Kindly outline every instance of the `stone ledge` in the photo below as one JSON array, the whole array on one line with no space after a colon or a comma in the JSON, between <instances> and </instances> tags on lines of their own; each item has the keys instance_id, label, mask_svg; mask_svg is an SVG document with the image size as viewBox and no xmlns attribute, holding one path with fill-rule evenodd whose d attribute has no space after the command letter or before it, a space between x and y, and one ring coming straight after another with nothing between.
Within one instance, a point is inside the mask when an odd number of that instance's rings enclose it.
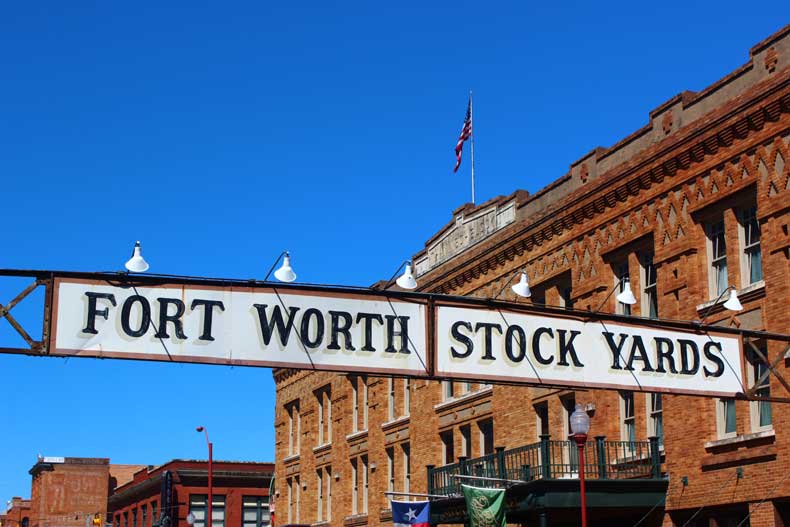
<instances>
[{"instance_id":1,"label":"stone ledge","mask_svg":"<svg viewBox=\"0 0 790 527\"><path fill-rule=\"evenodd\" d=\"M358 514L354 515L346 516L343 520L344 527L355 527L365 525L368 523L368 514Z\"/></svg>"},{"instance_id":2,"label":"stone ledge","mask_svg":"<svg viewBox=\"0 0 790 527\"><path fill-rule=\"evenodd\" d=\"M434 409L438 412L443 412L468 403L480 399L490 396L493 392L493 388L489 386L474 392L470 392L462 395L434 405Z\"/></svg>"}]
</instances>

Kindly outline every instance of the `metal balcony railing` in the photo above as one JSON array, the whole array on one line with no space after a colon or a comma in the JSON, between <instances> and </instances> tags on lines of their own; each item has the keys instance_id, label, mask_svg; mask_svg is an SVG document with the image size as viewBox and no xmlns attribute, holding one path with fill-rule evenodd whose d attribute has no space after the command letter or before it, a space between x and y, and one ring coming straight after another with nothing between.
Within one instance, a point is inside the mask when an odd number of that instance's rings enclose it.
<instances>
[{"instance_id":1,"label":"metal balcony railing","mask_svg":"<svg viewBox=\"0 0 790 527\"><path fill-rule=\"evenodd\" d=\"M453 477L459 475L506 480L524 481L579 478L579 462L577 446L573 440L552 440L547 436L543 436L539 442L507 450L500 448L493 454L471 459L460 458L459 462L439 467L428 466L428 493L436 495L460 495L462 482L479 486L499 486L498 482L484 479L479 480ZM599 436L587 442L585 449L585 479L606 479L661 478L661 462L658 438L653 437L646 441L609 441Z\"/></svg>"}]
</instances>

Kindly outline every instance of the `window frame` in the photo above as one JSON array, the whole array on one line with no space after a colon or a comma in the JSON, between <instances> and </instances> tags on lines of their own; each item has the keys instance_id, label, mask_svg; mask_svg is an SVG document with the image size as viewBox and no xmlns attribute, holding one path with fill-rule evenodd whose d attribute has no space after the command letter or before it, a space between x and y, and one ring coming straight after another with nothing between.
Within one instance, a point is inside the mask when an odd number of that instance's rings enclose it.
<instances>
[{"instance_id":1,"label":"window frame","mask_svg":"<svg viewBox=\"0 0 790 527\"><path fill-rule=\"evenodd\" d=\"M716 417L717 437L720 439L732 438L737 436L737 408L735 398L720 398L715 400L716 408ZM731 431L726 431L727 419L727 408L731 405L733 412L734 429Z\"/></svg>"},{"instance_id":2,"label":"window frame","mask_svg":"<svg viewBox=\"0 0 790 527\"><path fill-rule=\"evenodd\" d=\"M723 212L712 219L705 223L706 243L708 258L708 272L709 292L710 298L714 299L720 296L726 289L729 285L729 273L727 259L726 224ZM723 289L722 286L722 276L723 278Z\"/></svg>"},{"instance_id":3,"label":"window frame","mask_svg":"<svg viewBox=\"0 0 790 527\"><path fill-rule=\"evenodd\" d=\"M773 430L773 417L774 413L770 402L766 401L749 401L750 425L752 431L757 432ZM749 346L745 354L745 360L747 371L747 376L751 385L755 386L758 379L768 368L768 367ZM767 375L759 387L755 387L754 395L765 397L770 397L770 375ZM770 422L765 425L760 425L761 409L763 405L767 405ZM768 357L767 348L766 344L764 343L756 344L764 356Z\"/></svg>"},{"instance_id":4,"label":"window frame","mask_svg":"<svg viewBox=\"0 0 790 527\"><path fill-rule=\"evenodd\" d=\"M741 262L741 285L744 287L761 282L764 278L762 253L761 246L761 229L759 221L757 217L757 206L755 204L745 207L738 207L737 210L740 250ZM758 255L759 263L759 277L752 279L754 264L755 254ZM752 240L754 230L756 233L757 241Z\"/></svg>"},{"instance_id":5,"label":"window frame","mask_svg":"<svg viewBox=\"0 0 790 527\"><path fill-rule=\"evenodd\" d=\"M659 314L657 279L657 269L654 262L654 253L649 251L639 253L640 271L641 301L641 316L652 319L659 319ZM651 312L655 307L655 313Z\"/></svg>"}]
</instances>

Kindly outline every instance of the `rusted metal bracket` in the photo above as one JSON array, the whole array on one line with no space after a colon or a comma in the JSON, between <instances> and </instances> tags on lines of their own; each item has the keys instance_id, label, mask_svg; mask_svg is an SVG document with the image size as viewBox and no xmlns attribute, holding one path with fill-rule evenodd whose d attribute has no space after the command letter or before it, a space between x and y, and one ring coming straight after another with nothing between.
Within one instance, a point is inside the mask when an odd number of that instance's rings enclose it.
<instances>
[{"instance_id":1,"label":"rusted metal bracket","mask_svg":"<svg viewBox=\"0 0 790 527\"><path fill-rule=\"evenodd\" d=\"M755 382L754 385L747 390L746 395L749 398L753 398L756 400L762 399L755 395L756 391L769 375L773 374L787 391L790 395L790 383L776 370L776 366L784 359L790 349L790 345L787 345L784 351L779 354L773 362L770 362L767 357L754 343L752 339L744 339L754 353L768 368Z\"/></svg>"},{"instance_id":2,"label":"rusted metal bracket","mask_svg":"<svg viewBox=\"0 0 790 527\"><path fill-rule=\"evenodd\" d=\"M16 319L11 315L10 311L40 285L45 282L38 279L27 287L12 300L4 306L0 303L0 318L5 318L15 330L25 341L32 351L41 351L43 347L42 341L35 341Z\"/></svg>"}]
</instances>

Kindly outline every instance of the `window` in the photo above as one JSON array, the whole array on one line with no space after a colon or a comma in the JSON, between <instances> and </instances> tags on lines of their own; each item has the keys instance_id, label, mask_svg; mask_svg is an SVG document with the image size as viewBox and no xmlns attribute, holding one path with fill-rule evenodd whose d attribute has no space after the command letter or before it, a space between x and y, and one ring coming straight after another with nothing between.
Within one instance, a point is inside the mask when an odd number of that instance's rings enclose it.
<instances>
[{"instance_id":1,"label":"window","mask_svg":"<svg viewBox=\"0 0 790 527\"><path fill-rule=\"evenodd\" d=\"M242 527L267 527L270 523L269 496L243 496L242 503Z\"/></svg>"},{"instance_id":2,"label":"window","mask_svg":"<svg viewBox=\"0 0 790 527\"><path fill-rule=\"evenodd\" d=\"M647 406L648 414L648 436L654 436L658 437L659 446L663 446L664 442L663 421L663 413L662 398L661 394L655 393L646 394L648 408Z\"/></svg>"},{"instance_id":3,"label":"window","mask_svg":"<svg viewBox=\"0 0 790 527\"><path fill-rule=\"evenodd\" d=\"M536 415L537 421L536 432L537 430L538 439L540 439L540 436L549 434L549 427L548 404L544 402L545 403L536 404L534 407Z\"/></svg>"},{"instance_id":4,"label":"window","mask_svg":"<svg viewBox=\"0 0 790 527\"><path fill-rule=\"evenodd\" d=\"M472 383L470 382L461 382L460 385L460 394L466 394L471 392L472 390Z\"/></svg>"},{"instance_id":5,"label":"window","mask_svg":"<svg viewBox=\"0 0 790 527\"><path fill-rule=\"evenodd\" d=\"M443 396L444 400L449 400L453 398L454 394L454 385L453 381L443 381L442 385L443 387Z\"/></svg>"},{"instance_id":6,"label":"window","mask_svg":"<svg viewBox=\"0 0 790 527\"><path fill-rule=\"evenodd\" d=\"M189 512L193 514L195 518L194 527L206 527L207 499L207 495L189 495ZM225 497L220 495L212 495L212 510L211 527L224 527L225 523Z\"/></svg>"},{"instance_id":7,"label":"window","mask_svg":"<svg viewBox=\"0 0 790 527\"><path fill-rule=\"evenodd\" d=\"M493 420L489 419L478 422L480 438L480 449L481 455L486 455L494 453L494 435Z\"/></svg>"},{"instance_id":8,"label":"window","mask_svg":"<svg viewBox=\"0 0 790 527\"><path fill-rule=\"evenodd\" d=\"M138 512L136 508L132 510L132 523L133 527L138 527Z\"/></svg>"},{"instance_id":9,"label":"window","mask_svg":"<svg viewBox=\"0 0 790 527\"><path fill-rule=\"evenodd\" d=\"M155 501L151 503L151 517L152 525L156 523L158 521L157 514L157 502Z\"/></svg>"},{"instance_id":10,"label":"window","mask_svg":"<svg viewBox=\"0 0 790 527\"><path fill-rule=\"evenodd\" d=\"M386 449L387 463L387 482L388 480L387 489L389 492L393 492L395 489L395 471L394 448L391 447Z\"/></svg>"},{"instance_id":11,"label":"window","mask_svg":"<svg viewBox=\"0 0 790 527\"><path fill-rule=\"evenodd\" d=\"M297 400L286 405L285 407L288 417L288 456L299 455L300 445L301 425L300 420L299 403Z\"/></svg>"},{"instance_id":12,"label":"window","mask_svg":"<svg viewBox=\"0 0 790 527\"><path fill-rule=\"evenodd\" d=\"M115 526L117 527L121 527L121 518L120 514L116 514L115 517Z\"/></svg>"},{"instance_id":13,"label":"window","mask_svg":"<svg viewBox=\"0 0 790 527\"><path fill-rule=\"evenodd\" d=\"M353 405L352 411L353 427L353 432L363 431L367 430L368 406L368 391L367 380L365 376L358 376L351 378Z\"/></svg>"},{"instance_id":14,"label":"window","mask_svg":"<svg viewBox=\"0 0 790 527\"><path fill-rule=\"evenodd\" d=\"M448 430L440 433L440 438L443 445L443 458L442 456L443 465L445 465L453 463L455 458L454 449L454 445L453 434L452 430Z\"/></svg>"},{"instance_id":15,"label":"window","mask_svg":"<svg viewBox=\"0 0 790 527\"><path fill-rule=\"evenodd\" d=\"M719 437L722 438L735 437L737 430L735 399L720 399L716 401L717 407L717 432Z\"/></svg>"},{"instance_id":16,"label":"window","mask_svg":"<svg viewBox=\"0 0 790 527\"><path fill-rule=\"evenodd\" d=\"M462 455L469 458L472 456L471 433L471 425L464 425L460 427L461 441L461 447Z\"/></svg>"},{"instance_id":17,"label":"window","mask_svg":"<svg viewBox=\"0 0 790 527\"><path fill-rule=\"evenodd\" d=\"M620 392L621 406L621 441L636 442L635 425L634 398L634 393L631 391Z\"/></svg>"},{"instance_id":18,"label":"window","mask_svg":"<svg viewBox=\"0 0 790 527\"><path fill-rule=\"evenodd\" d=\"M367 514L368 500L368 457L364 455L351 460L352 470L352 514Z\"/></svg>"},{"instance_id":19,"label":"window","mask_svg":"<svg viewBox=\"0 0 790 527\"><path fill-rule=\"evenodd\" d=\"M728 282L726 252L726 241L724 225L724 219L710 223L708 227L708 238L711 267L710 287L712 296L715 298L724 293L728 286Z\"/></svg>"},{"instance_id":20,"label":"window","mask_svg":"<svg viewBox=\"0 0 790 527\"><path fill-rule=\"evenodd\" d=\"M652 253L645 253L640 256L641 269L642 297L641 301L642 309L642 315L654 319L658 318L657 275Z\"/></svg>"},{"instance_id":21,"label":"window","mask_svg":"<svg viewBox=\"0 0 790 527\"><path fill-rule=\"evenodd\" d=\"M410 451L410 447L409 443L403 443L401 447L403 455L403 477L404 479L402 492L410 492L411 464Z\"/></svg>"},{"instance_id":22,"label":"window","mask_svg":"<svg viewBox=\"0 0 790 527\"><path fill-rule=\"evenodd\" d=\"M403 415L406 416L410 415L410 400L411 382L409 378L404 378L403 381L404 390L403 409Z\"/></svg>"},{"instance_id":23,"label":"window","mask_svg":"<svg viewBox=\"0 0 790 527\"><path fill-rule=\"evenodd\" d=\"M294 477L295 495L295 523L300 523L300 509L301 487L300 476L298 475Z\"/></svg>"},{"instance_id":24,"label":"window","mask_svg":"<svg viewBox=\"0 0 790 527\"><path fill-rule=\"evenodd\" d=\"M324 520L323 514L324 508L324 481L323 479L324 475L323 468L319 468L316 472L317 479L316 492L316 497L317 509L316 520L320 522Z\"/></svg>"},{"instance_id":25,"label":"window","mask_svg":"<svg viewBox=\"0 0 790 527\"><path fill-rule=\"evenodd\" d=\"M749 285L763 280L760 240L761 236L760 227L756 214L756 206L752 206L740 210L740 220L743 249L742 280L743 285Z\"/></svg>"},{"instance_id":26,"label":"window","mask_svg":"<svg viewBox=\"0 0 790 527\"><path fill-rule=\"evenodd\" d=\"M390 421L394 420L396 416L396 410L395 387L395 379L391 377L388 380L388 411L387 416Z\"/></svg>"},{"instance_id":27,"label":"window","mask_svg":"<svg viewBox=\"0 0 790 527\"><path fill-rule=\"evenodd\" d=\"M293 478L287 478L286 483L287 481L287 494L288 512L287 510L288 523L293 523L293 500L294 494L293 483Z\"/></svg>"},{"instance_id":28,"label":"window","mask_svg":"<svg viewBox=\"0 0 790 527\"><path fill-rule=\"evenodd\" d=\"M142 505L141 508L141 523L142 527L148 527L147 518L147 505Z\"/></svg>"},{"instance_id":29,"label":"window","mask_svg":"<svg viewBox=\"0 0 790 527\"><path fill-rule=\"evenodd\" d=\"M124 518L124 527L129 527L129 516L128 512L124 512L123 514Z\"/></svg>"},{"instance_id":30,"label":"window","mask_svg":"<svg viewBox=\"0 0 790 527\"><path fill-rule=\"evenodd\" d=\"M332 477L331 466L324 467L325 491L324 495L325 503L325 507L326 511L325 518L327 521L331 520L332 506L332 483L331 485Z\"/></svg>"},{"instance_id":31,"label":"window","mask_svg":"<svg viewBox=\"0 0 790 527\"><path fill-rule=\"evenodd\" d=\"M747 372L751 385L758 386L754 394L759 397L770 397L770 378L768 374L768 368L764 361L752 349L748 349L746 354L747 364ZM770 402L764 401L750 401L750 416L752 431L758 431L772 429L772 411ZM758 346L758 348L764 357L767 357L767 348L764 343Z\"/></svg>"},{"instance_id":32,"label":"window","mask_svg":"<svg viewBox=\"0 0 790 527\"><path fill-rule=\"evenodd\" d=\"M628 260L615 264L614 268L615 278L615 288L617 286L618 294L624 292L626 280L630 280ZM618 301L615 301L616 314L631 315L631 305L622 303Z\"/></svg>"},{"instance_id":33,"label":"window","mask_svg":"<svg viewBox=\"0 0 790 527\"><path fill-rule=\"evenodd\" d=\"M316 392L316 396L318 403L318 427L317 446L319 446L331 443L331 391L330 386L325 386Z\"/></svg>"}]
</instances>

